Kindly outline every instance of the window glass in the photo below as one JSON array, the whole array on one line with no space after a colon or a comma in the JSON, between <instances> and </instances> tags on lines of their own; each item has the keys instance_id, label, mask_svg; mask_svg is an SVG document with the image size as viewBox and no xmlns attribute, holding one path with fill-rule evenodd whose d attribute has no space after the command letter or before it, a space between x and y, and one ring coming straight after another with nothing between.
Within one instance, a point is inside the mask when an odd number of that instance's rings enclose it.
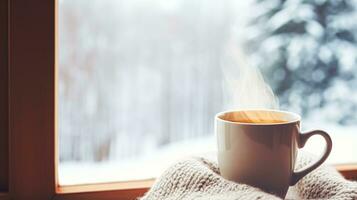
<instances>
[{"instance_id":1,"label":"window glass","mask_svg":"<svg viewBox=\"0 0 357 200\"><path fill-rule=\"evenodd\" d=\"M241 78L245 68L252 67L260 70L264 78L278 97L280 109L296 112L303 116L302 129L321 128L330 133L334 142L334 148L328 162L333 163L357 162L357 53L356 40L357 14L355 1L259 1L177 0L105 0L77 1L59 0L59 81L58 85L59 111L59 180L61 185L146 179L156 177L168 165L178 159L192 155L214 155L216 143L214 133L214 115L223 110L237 108L235 100L250 96L244 92L233 94L232 85L228 80ZM314 153L322 152L323 144L318 137L308 144L307 149ZM246 83L248 90L255 82L247 78Z\"/></svg>"}]
</instances>

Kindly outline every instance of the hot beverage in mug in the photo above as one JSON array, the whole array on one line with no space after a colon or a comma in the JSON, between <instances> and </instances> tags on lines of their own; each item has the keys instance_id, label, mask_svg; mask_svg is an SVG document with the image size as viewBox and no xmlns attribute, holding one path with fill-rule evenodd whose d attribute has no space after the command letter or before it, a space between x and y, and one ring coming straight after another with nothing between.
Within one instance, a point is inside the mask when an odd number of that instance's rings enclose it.
<instances>
[{"instance_id":1,"label":"hot beverage in mug","mask_svg":"<svg viewBox=\"0 0 357 200\"><path fill-rule=\"evenodd\" d=\"M299 180L323 163L327 158L331 151L332 143L330 136L325 132L320 130L316 130L304 133L300 133L300 116L296 114L289 112L274 110L242 110L240 111L228 111L217 114L215 118L215 128L218 144L218 161L221 175L226 179L254 186L281 197L285 197L289 186L295 185ZM316 162L297 171L294 171L295 163L298 149L303 147L308 139L314 135L320 135L326 140L326 148L322 156Z\"/></svg>"}]
</instances>

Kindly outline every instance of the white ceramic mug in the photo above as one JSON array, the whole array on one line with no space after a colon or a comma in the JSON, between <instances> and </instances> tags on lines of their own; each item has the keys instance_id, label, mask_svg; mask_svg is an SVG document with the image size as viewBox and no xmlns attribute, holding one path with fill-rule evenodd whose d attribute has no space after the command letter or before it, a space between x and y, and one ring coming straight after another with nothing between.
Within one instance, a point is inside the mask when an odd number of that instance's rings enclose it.
<instances>
[{"instance_id":1,"label":"white ceramic mug","mask_svg":"<svg viewBox=\"0 0 357 200\"><path fill-rule=\"evenodd\" d=\"M316 130L304 133L300 133L300 116L296 114L289 112L274 110L242 110L240 111L230 111L218 113L215 118L215 128L218 144L218 161L221 175L225 178L229 180L254 186L281 197L285 197L289 186L295 185L300 179L315 169L325 161L331 152L332 146L332 142L330 136L325 132L320 130ZM298 171L294 171L295 162L298 148L302 148L308 139L314 135L320 135L326 140L326 147L322 157L312 164L303 168Z\"/></svg>"}]
</instances>

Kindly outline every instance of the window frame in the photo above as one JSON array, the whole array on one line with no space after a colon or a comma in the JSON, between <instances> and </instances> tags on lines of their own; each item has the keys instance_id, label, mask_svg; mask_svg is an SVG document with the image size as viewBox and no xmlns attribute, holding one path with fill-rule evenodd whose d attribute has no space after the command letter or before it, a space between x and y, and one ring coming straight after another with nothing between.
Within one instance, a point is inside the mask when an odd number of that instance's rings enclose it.
<instances>
[{"instance_id":1,"label":"window frame","mask_svg":"<svg viewBox=\"0 0 357 200\"><path fill-rule=\"evenodd\" d=\"M5 132L0 136L9 139L4 141L9 147L0 147L10 154L8 171L4 170L8 174L9 180L9 189L7 193L0 193L0 199L38 199L73 200L102 199L106 200L123 199L133 199L143 195L150 188L154 180L131 181L125 182L94 184L70 186L59 186L57 169L58 163L57 120L56 116L57 110L57 95L56 91L57 85L57 22L57 0L51 0L44 1L38 0L1 0L0 6L7 6L9 15L0 15L0 19L9 16L9 26L1 26L0 28L6 28L9 34L5 36L8 42L7 53L9 57L8 63L2 60L0 62L2 69L8 69L9 73L1 75L0 83L4 83L9 89L0 90L1 94L8 94L8 108L0 107L2 113L9 111L8 115L0 119L9 123L9 128L2 127ZM337 168L346 178L357 179L357 164L338 165Z\"/></svg>"},{"instance_id":2,"label":"window frame","mask_svg":"<svg viewBox=\"0 0 357 200\"><path fill-rule=\"evenodd\" d=\"M55 113L55 44L55 9L55 1L31 1L11 0L9 11L10 16L9 37L9 110L10 108L9 118L9 195L11 199L50 199L55 192L55 185L56 181L55 174Z\"/></svg>"},{"instance_id":3,"label":"window frame","mask_svg":"<svg viewBox=\"0 0 357 200\"><path fill-rule=\"evenodd\" d=\"M0 108L0 167L0 192L8 192L8 178L9 180L8 174L9 168L8 164L9 160L8 153L8 138L9 126L8 113L9 115L8 106L8 71L8 18L9 20L8 13L8 0L0 0L0 44L2 44L0 47Z\"/></svg>"}]
</instances>

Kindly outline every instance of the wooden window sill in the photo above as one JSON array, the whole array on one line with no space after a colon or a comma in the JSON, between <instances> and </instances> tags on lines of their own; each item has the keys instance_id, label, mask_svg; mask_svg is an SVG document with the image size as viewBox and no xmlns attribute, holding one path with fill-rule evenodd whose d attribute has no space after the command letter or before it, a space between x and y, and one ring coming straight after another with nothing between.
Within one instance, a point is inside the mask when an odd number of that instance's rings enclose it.
<instances>
[{"instance_id":1,"label":"wooden window sill","mask_svg":"<svg viewBox=\"0 0 357 200\"><path fill-rule=\"evenodd\" d=\"M117 199L121 199L125 200L134 199L145 194L153 184L155 180L153 178L148 180L135 181L123 182L110 183L94 184L82 185L64 186L58 186L56 189L56 194L53 200L74 200L87 199L85 200L94 199L111 200Z\"/></svg>"},{"instance_id":2,"label":"wooden window sill","mask_svg":"<svg viewBox=\"0 0 357 200\"><path fill-rule=\"evenodd\" d=\"M357 180L357 163L352 163L354 164L340 164L335 166L338 171L347 179L352 180Z\"/></svg>"},{"instance_id":3,"label":"wooden window sill","mask_svg":"<svg viewBox=\"0 0 357 200\"><path fill-rule=\"evenodd\" d=\"M94 192L102 191L106 191L119 190L117 189L124 190L134 190L140 188L145 188L147 189L151 187L155 180L153 179L149 179L147 180L134 181L122 182L105 183L93 184L76 185L70 186L58 186L56 190L56 193L60 194L73 193Z\"/></svg>"}]
</instances>

